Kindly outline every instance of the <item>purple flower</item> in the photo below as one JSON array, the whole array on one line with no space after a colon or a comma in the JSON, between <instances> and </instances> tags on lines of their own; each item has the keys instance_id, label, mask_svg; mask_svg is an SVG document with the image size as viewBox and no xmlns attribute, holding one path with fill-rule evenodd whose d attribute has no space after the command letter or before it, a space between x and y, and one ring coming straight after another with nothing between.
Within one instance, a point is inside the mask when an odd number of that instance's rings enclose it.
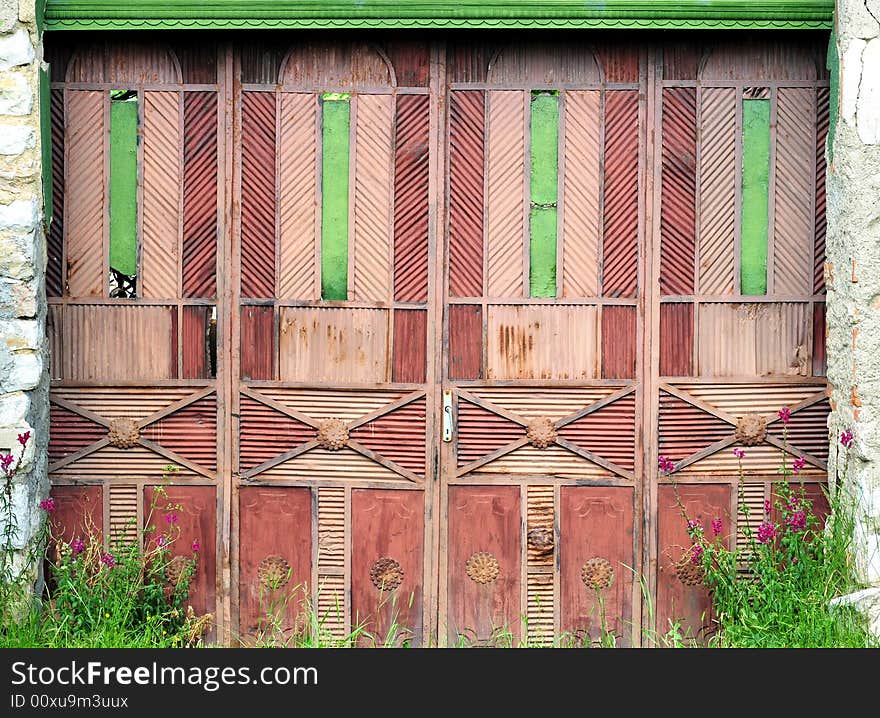
<instances>
[{"instance_id":1,"label":"purple flower","mask_svg":"<svg viewBox=\"0 0 880 718\"><path fill-rule=\"evenodd\" d=\"M111 553L104 553L101 558L101 563L108 568L113 568L115 565L115 556Z\"/></svg>"},{"instance_id":2,"label":"purple flower","mask_svg":"<svg viewBox=\"0 0 880 718\"><path fill-rule=\"evenodd\" d=\"M76 557L85 550L85 543L81 539L77 538L71 542L71 547L73 556Z\"/></svg>"},{"instance_id":3,"label":"purple flower","mask_svg":"<svg viewBox=\"0 0 880 718\"><path fill-rule=\"evenodd\" d=\"M27 443L31 436L31 431L27 431L22 434L18 434L17 439L20 444L24 447Z\"/></svg>"},{"instance_id":4,"label":"purple flower","mask_svg":"<svg viewBox=\"0 0 880 718\"><path fill-rule=\"evenodd\" d=\"M850 448L852 444L853 440L853 434L851 430L847 429L841 433L840 439L840 443L846 448Z\"/></svg>"},{"instance_id":5,"label":"purple flower","mask_svg":"<svg viewBox=\"0 0 880 718\"><path fill-rule=\"evenodd\" d=\"M51 496L41 501L39 505L40 508L48 513L52 513L56 507L55 501Z\"/></svg>"},{"instance_id":6,"label":"purple flower","mask_svg":"<svg viewBox=\"0 0 880 718\"><path fill-rule=\"evenodd\" d=\"M794 460L792 468L794 473L796 474L800 472L800 470L804 468L806 462L803 457L799 457Z\"/></svg>"},{"instance_id":7,"label":"purple flower","mask_svg":"<svg viewBox=\"0 0 880 718\"><path fill-rule=\"evenodd\" d=\"M659 458L659 467L661 471L668 474L674 472L675 468L674 462L670 458L661 455Z\"/></svg>"},{"instance_id":8,"label":"purple flower","mask_svg":"<svg viewBox=\"0 0 880 718\"><path fill-rule=\"evenodd\" d=\"M716 518L712 520L711 525L713 536L718 536L722 532L723 528L723 523L721 518Z\"/></svg>"},{"instance_id":9,"label":"purple flower","mask_svg":"<svg viewBox=\"0 0 880 718\"><path fill-rule=\"evenodd\" d=\"M790 408L786 406L779 410L778 415L779 419L785 424L789 423L790 419Z\"/></svg>"},{"instance_id":10,"label":"purple flower","mask_svg":"<svg viewBox=\"0 0 880 718\"><path fill-rule=\"evenodd\" d=\"M0 467L6 472L10 466L14 462L14 457L10 454L0 456Z\"/></svg>"},{"instance_id":11,"label":"purple flower","mask_svg":"<svg viewBox=\"0 0 880 718\"><path fill-rule=\"evenodd\" d=\"M198 539L194 539L192 543L191 548L194 553L198 553L200 549L200 545Z\"/></svg>"},{"instance_id":12,"label":"purple flower","mask_svg":"<svg viewBox=\"0 0 880 718\"><path fill-rule=\"evenodd\" d=\"M765 500L764 503L764 511L766 515L770 515L771 511L771 504L770 500Z\"/></svg>"},{"instance_id":13,"label":"purple flower","mask_svg":"<svg viewBox=\"0 0 880 718\"><path fill-rule=\"evenodd\" d=\"M703 533L703 526L699 520L688 520L687 525L687 529L690 534L699 533Z\"/></svg>"},{"instance_id":14,"label":"purple flower","mask_svg":"<svg viewBox=\"0 0 880 718\"><path fill-rule=\"evenodd\" d=\"M768 521L764 521L759 525L757 533L757 540L762 544L766 544L777 536L777 529L775 524Z\"/></svg>"},{"instance_id":15,"label":"purple flower","mask_svg":"<svg viewBox=\"0 0 880 718\"><path fill-rule=\"evenodd\" d=\"M177 514L173 513L165 514L165 521L170 525L176 524L178 522L178 518Z\"/></svg>"},{"instance_id":16,"label":"purple flower","mask_svg":"<svg viewBox=\"0 0 880 718\"><path fill-rule=\"evenodd\" d=\"M692 549L690 561L695 565L699 563L701 559L704 552L703 547L699 544L695 544Z\"/></svg>"},{"instance_id":17,"label":"purple flower","mask_svg":"<svg viewBox=\"0 0 880 718\"><path fill-rule=\"evenodd\" d=\"M790 514L785 521L788 526L795 532L802 530L806 528L806 514L804 510L798 509Z\"/></svg>"},{"instance_id":18,"label":"purple flower","mask_svg":"<svg viewBox=\"0 0 880 718\"><path fill-rule=\"evenodd\" d=\"M168 545L168 541L164 535L159 535L156 540L156 544L160 549L164 548Z\"/></svg>"},{"instance_id":19,"label":"purple flower","mask_svg":"<svg viewBox=\"0 0 880 718\"><path fill-rule=\"evenodd\" d=\"M745 456L745 451L739 447L735 447L733 450L733 454L738 460L742 460Z\"/></svg>"}]
</instances>

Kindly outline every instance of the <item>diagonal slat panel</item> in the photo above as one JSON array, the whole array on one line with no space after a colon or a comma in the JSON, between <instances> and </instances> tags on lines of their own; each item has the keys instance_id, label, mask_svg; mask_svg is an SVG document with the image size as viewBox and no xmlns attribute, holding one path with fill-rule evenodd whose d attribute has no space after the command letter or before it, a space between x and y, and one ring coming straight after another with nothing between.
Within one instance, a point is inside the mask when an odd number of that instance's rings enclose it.
<instances>
[{"instance_id":1,"label":"diagonal slat panel","mask_svg":"<svg viewBox=\"0 0 880 718\"><path fill-rule=\"evenodd\" d=\"M815 160L813 98L813 90L809 88L782 88L778 90L777 109L777 134L774 227L773 232L774 292L778 294L806 293L810 291L814 282L814 244L815 220L812 207L815 189L812 185L812 171Z\"/></svg>"},{"instance_id":2,"label":"diagonal slat panel","mask_svg":"<svg viewBox=\"0 0 880 718\"><path fill-rule=\"evenodd\" d=\"M601 124L600 93L596 91L567 91L564 100L565 112L564 131L565 165L563 173L563 297L589 297L598 295L598 273L601 224L600 214Z\"/></svg>"},{"instance_id":3,"label":"diagonal slat panel","mask_svg":"<svg viewBox=\"0 0 880 718\"><path fill-rule=\"evenodd\" d=\"M275 293L275 206L276 99L274 93L256 92L244 93L242 100L241 231L241 285L242 295L248 297L273 297Z\"/></svg>"},{"instance_id":4,"label":"diagonal slat panel","mask_svg":"<svg viewBox=\"0 0 880 718\"><path fill-rule=\"evenodd\" d=\"M182 259L183 267L183 292L185 297L212 297L216 295L217 210L217 181L218 171L217 148L217 98L214 92L185 92L184 97L184 213Z\"/></svg>"},{"instance_id":5,"label":"diagonal slat panel","mask_svg":"<svg viewBox=\"0 0 880 718\"><path fill-rule=\"evenodd\" d=\"M144 100L143 200L142 289L143 297L162 298L175 298L179 296L178 279L179 245L180 159L180 95L176 92L154 92L146 91Z\"/></svg>"},{"instance_id":6,"label":"diagonal slat panel","mask_svg":"<svg viewBox=\"0 0 880 718\"><path fill-rule=\"evenodd\" d=\"M278 202L279 240L279 276L278 297L294 299L320 299L316 281L315 243L320 234L320 218L317 194L317 177L316 170L318 107L316 95L304 93L282 93L280 122Z\"/></svg>"},{"instance_id":7,"label":"diagonal slat panel","mask_svg":"<svg viewBox=\"0 0 880 718\"><path fill-rule=\"evenodd\" d=\"M353 262L355 299L365 301L388 301L391 293L391 223L390 212L392 196L392 125L393 97L389 95L359 95L357 99L355 142Z\"/></svg>"},{"instance_id":8,"label":"diagonal slat panel","mask_svg":"<svg viewBox=\"0 0 880 718\"><path fill-rule=\"evenodd\" d=\"M736 96L734 88L702 89L700 121L701 148L700 163L699 268L699 293L718 295L734 293L734 259L736 192Z\"/></svg>"},{"instance_id":9,"label":"diagonal slat panel","mask_svg":"<svg viewBox=\"0 0 880 718\"><path fill-rule=\"evenodd\" d=\"M481 296L483 292L483 221L485 93L481 91L451 92L449 116L449 174L449 291L452 296Z\"/></svg>"},{"instance_id":10,"label":"diagonal slat panel","mask_svg":"<svg viewBox=\"0 0 880 718\"><path fill-rule=\"evenodd\" d=\"M48 296L60 296L64 293L62 284L64 209L65 136L64 91L60 89L53 89L50 96L52 169L52 220L47 233L47 251L46 290Z\"/></svg>"},{"instance_id":11,"label":"diagonal slat panel","mask_svg":"<svg viewBox=\"0 0 880 718\"><path fill-rule=\"evenodd\" d=\"M613 91L606 94L604 215L602 289L603 296L634 296L637 289L639 185L638 173L639 151L638 93L634 91Z\"/></svg>"},{"instance_id":12,"label":"diagonal slat panel","mask_svg":"<svg viewBox=\"0 0 880 718\"><path fill-rule=\"evenodd\" d=\"M66 131L67 157L66 208L65 226L67 250L68 292L70 296L101 296L104 283L104 165L105 145L103 93L92 91L67 91L67 122Z\"/></svg>"},{"instance_id":13,"label":"diagonal slat panel","mask_svg":"<svg viewBox=\"0 0 880 718\"><path fill-rule=\"evenodd\" d=\"M427 301L428 240L429 203L428 199L429 177L429 97L425 95L401 95L397 99L394 194L394 296L397 301Z\"/></svg>"},{"instance_id":14,"label":"diagonal slat panel","mask_svg":"<svg viewBox=\"0 0 880 718\"><path fill-rule=\"evenodd\" d=\"M814 293L825 293L824 271L826 232L826 169L825 150L829 127L829 88L817 88L816 166L815 211L814 277Z\"/></svg>"},{"instance_id":15,"label":"diagonal slat panel","mask_svg":"<svg viewBox=\"0 0 880 718\"><path fill-rule=\"evenodd\" d=\"M487 209L487 273L488 295L494 297L520 297L524 296L523 277L523 251L525 235L524 208L526 169L525 144L525 93L518 91L491 91L489 95L489 107Z\"/></svg>"},{"instance_id":16,"label":"diagonal slat panel","mask_svg":"<svg viewBox=\"0 0 880 718\"><path fill-rule=\"evenodd\" d=\"M695 213L696 187L696 88L671 88L663 90L662 143L661 265L660 284L662 294L692 294L694 290Z\"/></svg>"}]
</instances>

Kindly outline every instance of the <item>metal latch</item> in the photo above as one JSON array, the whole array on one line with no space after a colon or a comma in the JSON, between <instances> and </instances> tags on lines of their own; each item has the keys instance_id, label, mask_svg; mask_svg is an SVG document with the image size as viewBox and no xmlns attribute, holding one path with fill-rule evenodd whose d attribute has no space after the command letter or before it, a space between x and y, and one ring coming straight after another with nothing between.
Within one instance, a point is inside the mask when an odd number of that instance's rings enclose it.
<instances>
[{"instance_id":1,"label":"metal latch","mask_svg":"<svg viewBox=\"0 0 880 718\"><path fill-rule=\"evenodd\" d=\"M442 435L443 442L451 442L453 433L453 416L452 391L448 390L443 393L443 412Z\"/></svg>"}]
</instances>

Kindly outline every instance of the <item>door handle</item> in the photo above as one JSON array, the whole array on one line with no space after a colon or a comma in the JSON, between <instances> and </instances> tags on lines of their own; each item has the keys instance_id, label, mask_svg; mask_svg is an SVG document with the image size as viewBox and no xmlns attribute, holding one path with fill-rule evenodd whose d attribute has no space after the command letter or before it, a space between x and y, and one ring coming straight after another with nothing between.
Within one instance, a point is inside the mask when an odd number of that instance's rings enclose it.
<instances>
[{"instance_id":1,"label":"door handle","mask_svg":"<svg viewBox=\"0 0 880 718\"><path fill-rule=\"evenodd\" d=\"M451 443L453 431L453 417L452 392L448 390L443 393L443 410L442 433L442 441Z\"/></svg>"}]
</instances>

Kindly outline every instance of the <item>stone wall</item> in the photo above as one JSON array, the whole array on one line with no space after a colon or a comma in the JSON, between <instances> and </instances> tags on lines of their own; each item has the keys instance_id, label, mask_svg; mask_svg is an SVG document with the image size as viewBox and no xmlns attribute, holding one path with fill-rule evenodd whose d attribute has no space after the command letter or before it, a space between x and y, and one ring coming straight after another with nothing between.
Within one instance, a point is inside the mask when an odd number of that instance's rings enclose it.
<instances>
[{"instance_id":1,"label":"stone wall","mask_svg":"<svg viewBox=\"0 0 880 718\"><path fill-rule=\"evenodd\" d=\"M0 0L0 454L11 452L18 458L21 449L16 436L28 430L33 434L14 479L13 500L18 531L13 542L21 561L45 517L38 504L48 495L48 482L46 477L48 429L48 383L45 326L46 309L44 279L45 257L42 198L39 104L39 71L42 60L42 47L36 21L34 0Z\"/></svg>"}]
</instances>

